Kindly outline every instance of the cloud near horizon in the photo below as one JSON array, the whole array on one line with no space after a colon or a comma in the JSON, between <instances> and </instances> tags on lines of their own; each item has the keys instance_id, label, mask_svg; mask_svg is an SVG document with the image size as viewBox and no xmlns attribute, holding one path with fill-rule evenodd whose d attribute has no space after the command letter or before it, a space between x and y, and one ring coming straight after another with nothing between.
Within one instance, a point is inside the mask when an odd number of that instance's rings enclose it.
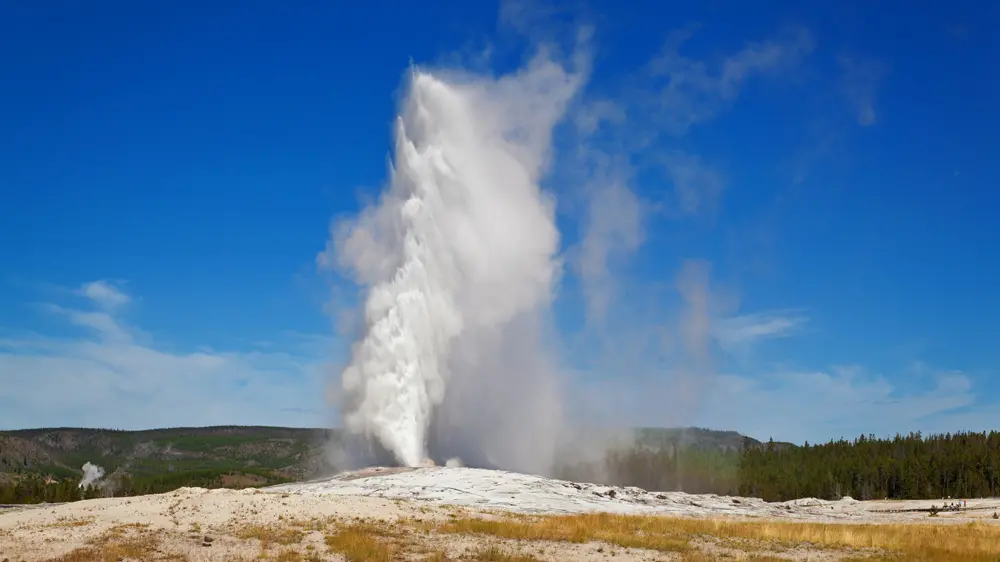
<instances>
[{"instance_id":1,"label":"cloud near horizon","mask_svg":"<svg viewBox=\"0 0 1000 562\"><path fill-rule=\"evenodd\" d=\"M283 351L174 351L126 323L119 307L133 300L121 288L102 280L83 285L75 294L86 297L89 307L75 308L47 302L38 309L63 320L83 333L70 337L20 331L0 340L0 428L75 426L139 429L170 426L237 425L266 425L323 426L331 416L316 395L324 380L324 362L314 343L298 338Z\"/></svg>"},{"instance_id":2,"label":"cloud near horizon","mask_svg":"<svg viewBox=\"0 0 1000 562\"><path fill-rule=\"evenodd\" d=\"M62 426L131 429L217 425L271 425L301 427L328 427L336 417L324 404L322 391L329 379L329 363L324 353L334 344L325 336L301 334L267 346L268 350L174 352L141 331L127 325L119 312L100 308L109 300L102 291L87 297L93 310L49 303L40 310L84 331L73 338L21 331L0 340L0 429ZM575 388L572 407L600 414L595 419L610 423L663 426L695 425L737 431L761 439L813 442L870 433L881 435L918 430L928 432L986 429L996 410L977 402L973 379L956 371L931 372L933 385L921 391L902 392L884 376L859 368L836 367L817 371L762 370L759 374L716 373L691 410L682 414L663 407L676 390L669 372L649 373L643 381L622 376L580 377L589 381ZM797 311L777 311L708 320L710 338L720 344L751 346L768 338L793 337L807 318ZM121 292L112 302L126 302L133 296Z\"/></svg>"},{"instance_id":3,"label":"cloud near horizon","mask_svg":"<svg viewBox=\"0 0 1000 562\"><path fill-rule=\"evenodd\" d=\"M718 376L717 391L708 398L700 417L725 427L738 422L741 432L763 440L768 438L802 444L805 440L813 443L872 434L882 437L919 431L925 434L965 431L984 431L995 427L996 405L980 404L971 379L967 374L953 371L940 371L933 374L933 384L923 390L903 392L884 375L861 368L833 367L816 371L777 371L757 377L726 374Z\"/></svg>"}]
</instances>

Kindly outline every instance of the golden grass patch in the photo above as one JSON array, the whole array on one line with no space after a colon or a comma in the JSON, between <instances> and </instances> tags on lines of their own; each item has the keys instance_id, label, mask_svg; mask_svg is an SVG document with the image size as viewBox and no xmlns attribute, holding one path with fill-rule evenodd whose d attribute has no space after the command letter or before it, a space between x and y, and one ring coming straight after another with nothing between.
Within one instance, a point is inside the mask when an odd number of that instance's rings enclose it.
<instances>
[{"instance_id":1,"label":"golden grass patch","mask_svg":"<svg viewBox=\"0 0 1000 562\"><path fill-rule=\"evenodd\" d=\"M478 562L540 562L539 559L531 555L526 555L509 552L495 545L479 549L463 559L470 560L474 560Z\"/></svg>"},{"instance_id":2,"label":"golden grass patch","mask_svg":"<svg viewBox=\"0 0 1000 562\"><path fill-rule=\"evenodd\" d=\"M260 541L262 551L276 544L285 546L300 543L306 534L302 530L282 525L252 525L239 529L234 536L244 540L255 539Z\"/></svg>"},{"instance_id":3,"label":"golden grass patch","mask_svg":"<svg viewBox=\"0 0 1000 562\"><path fill-rule=\"evenodd\" d=\"M386 529L377 525L365 522L343 526L325 537L325 542L328 548L333 552L342 554L348 562L390 562L398 549L393 545L379 539L391 535Z\"/></svg>"},{"instance_id":4,"label":"golden grass patch","mask_svg":"<svg viewBox=\"0 0 1000 562\"><path fill-rule=\"evenodd\" d=\"M335 524L336 519L331 517L325 518L314 517L306 520L295 520L290 523L291 525L307 531L326 531L331 526Z\"/></svg>"},{"instance_id":5,"label":"golden grass patch","mask_svg":"<svg viewBox=\"0 0 1000 562\"><path fill-rule=\"evenodd\" d=\"M119 562L125 560L145 561L155 559L154 555L162 540L157 533L146 532L149 525L139 524L130 524L113 527L91 542L91 546L76 549L61 557L55 558L53 562Z\"/></svg>"},{"instance_id":6,"label":"golden grass patch","mask_svg":"<svg viewBox=\"0 0 1000 562\"><path fill-rule=\"evenodd\" d=\"M602 513L568 516L524 517L502 519L463 518L449 521L437 526L436 530L440 532L463 534L482 534L506 539L532 541L563 541L577 543L600 541L623 547L648 549L664 552L683 552L689 550L690 537L686 534L675 530L665 518L624 516Z\"/></svg>"},{"instance_id":7,"label":"golden grass patch","mask_svg":"<svg viewBox=\"0 0 1000 562\"><path fill-rule=\"evenodd\" d=\"M272 555L259 558L262 560L266 560L270 562L319 562L322 560L316 553L311 553L303 554L296 550L288 548L286 548Z\"/></svg>"},{"instance_id":8,"label":"golden grass patch","mask_svg":"<svg viewBox=\"0 0 1000 562\"><path fill-rule=\"evenodd\" d=\"M57 521L42 525L45 528L68 528L88 526L94 522L94 518L90 517L81 519L77 519L62 517L60 517Z\"/></svg>"},{"instance_id":9,"label":"golden grass patch","mask_svg":"<svg viewBox=\"0 0 1000 562\"><path fill-rule=\"evenodd\" d=\"M908 560L934 561L955 560L975 561L982 560L1000 560L1000 526L980 523L934 525L917 523L877 524L829 524L809 522L763 521L742 521L711 519L673 519L673 524L683 532L723 538L742 538L782 544L806 544L814 547L862 549L869 549L902 555Z\"/></svg>"},{"instance_id":10,"label":"golden grass patch","mask_svg":"<svg viewBox=\"0 0 1000 562\"><path fill-rule=\"evenodd\" d=\"M695 519L655 516L641 516L593 513L567 516L516 516L500 519L458 518L438 524L420 523L425 529L447 533L487 535L505 539L531 541L560 541L578 543L598 541L622 547L681 553L695 561L700 555L692 540L720 540L723 545L746 551L777 551L798 547L809 549L836 549L859 555L932 562L958 560L971 561L1000 561L1000 526L983 523L937 525L929 524L838 524L784 521L742 521L727 519ZM764 552L758 552L757 556L769 556Z\"/></svg>"}]
</instances>

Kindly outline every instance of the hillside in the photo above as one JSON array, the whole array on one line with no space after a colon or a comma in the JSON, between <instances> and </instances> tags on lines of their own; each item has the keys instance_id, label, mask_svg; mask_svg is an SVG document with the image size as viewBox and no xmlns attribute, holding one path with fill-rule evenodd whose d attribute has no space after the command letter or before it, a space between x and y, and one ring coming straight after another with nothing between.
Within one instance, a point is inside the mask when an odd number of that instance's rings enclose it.
<instances>
[{"instance_id":1,"label":"hillside","mask_svg":"<svg viewBox=\"0 0 1000 562\"><path fill-rule=\"evenodd\" d=\"M260 486L307 479L335 471L325 460L324 445L341 437L340 430L223 426L196 428L175 428L139 431L74 428L48 428L0 432L0 486L31 477L79 481L84 463L94 463L106 469L104 494L129 494L167 491L181 486L226 487ZM696 428L637 428L634 448L609 454L602 469L575 472L574 467L562 467L567 471L595 481L660 489L727 492L736 485L740 449L747 443L758 448L762 443L733 431L718 431Z\"/></svg>"},{"instance_id":2,"label":"hillside","mask_svg":"<svg viewBox=\"0 0 1000 562\"><path fill-rule=\"evenodd\" d=\"M171 428L137 431L77 428L48 428L0 431L0 473L36 472L57 475L81 475L80 467L86 462L95 462L112 470L119 466L127 466L134 472L178 471L216 467L220 464L267 468L280 471L290 479L312 476L322 466L322 444L340 438L340 430L251 426L216 426L193 428ZM641 447L655 450L669 447L694 448L727 452L741 450L745 442L760 448L764 443L734 431L722 431L691 427L687 428L636 428L636 443Z\"/></svg>"},{"instance_id":3,"label":"hillside","mask_svg":"<svg viewBox=\"0 0 1000 562\"><path fill-rule=\"evenodd\" d=\"M135 484L174 479L187 475L209 476L226 474L250 484L265 484L298 480L316 475L327 469L323 461L322 444L338 436L329 430L268 427L225 427L176 428L142 431L66 428L50 428L0 432L0 474L13 475L50 475L58 479L79 479L83 473L81 468L87 461L102 466L108 475L126 476Z\"/></svg>"}]
</instances>

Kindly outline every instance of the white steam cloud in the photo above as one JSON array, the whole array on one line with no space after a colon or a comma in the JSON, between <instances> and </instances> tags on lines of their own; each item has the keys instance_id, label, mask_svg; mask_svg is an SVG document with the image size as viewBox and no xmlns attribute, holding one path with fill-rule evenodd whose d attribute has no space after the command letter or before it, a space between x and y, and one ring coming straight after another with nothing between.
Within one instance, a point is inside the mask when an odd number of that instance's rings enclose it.
<instances>
[{"instance_id":1,"label":"white steam cloud","mask_svg":"<svg viewBox=\"0 0 1000 562\"><path fill-rule=\"evenodd\" d=\"M85 488L95 484L105 476L105 469L88 461L82 467L83 477L78 486L80 488Z\"/></svg>"},{"instance_id":2,"label":"white steam cloud","mask_svg":"<svg viewBox=\"0 0 1000 562\"><path fill-rule=\"evenodd\" d=\"M549 161L552 133L583 81L583 73L571 72L543 53L518 73L495 79L413 70L395 127L395 151L389 184L378 202L350 221L335 225L332 242L319 258L320 266L344 268L365 291L363 336L353 346L350 362L341 375L341 411L348 431L374 439L402 465L419 466L430 456L439 462L458 455L464 462L538 472L550 466L561 421L559 377L543 345L546 314L561 268L554 202L538 185Z\"/></svg>"},{"instance_id":3,"label":"white steam cloud","mask_svg":"<svg viewBox=\"0 0 1000 562\"><path fill-rule=\"evenodd\" d=\"M668 77L668 85L630 92L620 102L580 96L589 71L589 31L581 30L571 64L562 64L544 49L522 69L500 78L461 72L413 70L408 77L395 126L395 146L387 185L377 201L355 216L335 223L326 249L318 258L319 266L345 272L362 290L363 301L349 360L342 370L335 400L351 438L334 464L389 461L408 466L451 463L550 474L557 464L593 460L613 441L626 442L632 433L574 436L564 405L591 426L600 417L603 426L628 425L648 411L661 418L666 411L677 421L691 414L711 380L714 302L708 261L687 260L675 288L683 314L677 327L664 317L659 287L624 283L615 270L644 244L647 220L666 205L639 198L631 188L634 148L653 153L664 130L680 134L717 114L736 98L748 75L790 69L813 48L808 33L795 33L790 39L750 43L712 73L704 63L676 54L676 44L648 64L649 79ZM552 176L575 185L584 197L575 243L564 254L572 258L587 320L571 360L606 366L614 381L587 380L586 370L559 368L549 330L550 309L563 268L554 201L540 185L551 165L554 130L566 116L569 158ZM661 158L643 158L669 170L683 215L714 209L724 182L698 158L674 149ZM576 372L572 386L564 384L563 372Z\"/></svg>"}]
</instances>

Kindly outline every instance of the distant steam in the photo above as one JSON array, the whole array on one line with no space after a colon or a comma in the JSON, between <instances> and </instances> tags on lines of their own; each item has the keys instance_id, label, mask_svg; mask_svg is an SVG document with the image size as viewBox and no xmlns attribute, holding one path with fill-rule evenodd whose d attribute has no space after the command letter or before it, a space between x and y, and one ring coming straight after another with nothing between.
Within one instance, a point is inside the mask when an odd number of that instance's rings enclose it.
<instances>
[{"instance_id":1,"label":"distant steam","mask_svg":"<svg viewBox=\"0 0 1000 562\"><path fill-rule=\"evenodd\" d=\"M83 478L79 484L79 488L85 488L94 485L104 477L105 473L104 468L86 461L82 468L83 472Z\"/></svg>"}]
</instances>

